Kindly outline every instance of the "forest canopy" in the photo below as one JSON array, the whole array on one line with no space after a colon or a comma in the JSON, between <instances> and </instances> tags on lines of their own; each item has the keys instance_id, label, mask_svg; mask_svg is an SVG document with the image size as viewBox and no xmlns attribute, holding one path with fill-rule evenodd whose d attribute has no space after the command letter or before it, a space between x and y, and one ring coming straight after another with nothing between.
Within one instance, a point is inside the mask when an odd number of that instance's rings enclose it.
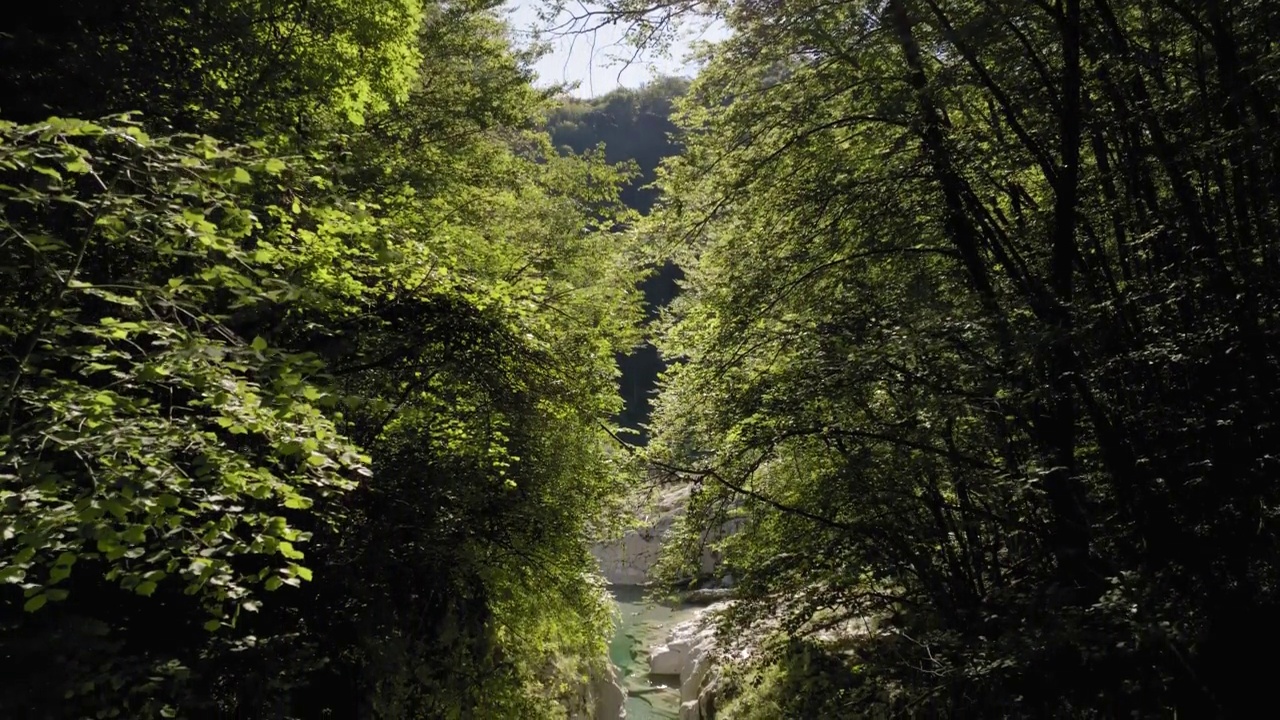
<instances>
[{"instance_id":1,"label":"forest canopy","mask_svg":"<svg viewBox=\"0 0 1280 720\"><path fill-rule=\"evenodd\" d=\"M0 713L7 717L563 717L582 678L600 670L610 614L585 542L616 497L621 478L608 424L621 409L614 358L639 340L641 262L630 234L613 232L630 217L618 196L627 172L593 152L557 155L543 129L551 97L536 89L494 3L340 0L175 3L128 1L47 3L6 19L0 43L0 341L0 574L3 584Z\"/></svg>"},{"instance_id":2,"label":"forest canopy","mask_svg":"<svg viewBox=\"0 0 1280 720\"><path fill-rule=\"evenodd\" d=\"M1280 16L1272 2L1195 3L1172 0L725 2L618 0L607 5L638 42L662 42L688 17L716 17L732 30L677 106L684 151L659 171L660 201L643 232L674 252L688 279L664 319L659 346L669 364L652 423L651 460L698 485L684 548L692 562L710 530L734 515L746 528L724 544L728 566L742 588L726 637L775 634L741 679L733 717L1244 717L1267 698L1266 655L1277 639L1277 374L1280 58L1273 38Z\"/></svg>"},{"instance_id":3,"label":"forest canopy","mask_svg":"<svg viewBox=\"0 0 1280 720\"><path fill-rule=\"evenodd\" d=\"M1270 703L1268 655L1279 642L1280 251L1280 6L1260 0L842 0L608 0L581 21L619 23L638 45L663 46L688 22L721 21L728 38L699 50L706 65L692 82L669 78L586 102L540 89L495 0L63 0L10 13L0 31L0 716L23 718L576 718L590 714L589 679L602 675L611 610L588 545L621 524L623 499L639 476L693 486L659 569L664 590L686 587L711 536L729 520L740 529L718 543L736 600L722 617L717 699L721 719L885 717L972 718L1249 717Z\"/></svg>"}]
</instances>

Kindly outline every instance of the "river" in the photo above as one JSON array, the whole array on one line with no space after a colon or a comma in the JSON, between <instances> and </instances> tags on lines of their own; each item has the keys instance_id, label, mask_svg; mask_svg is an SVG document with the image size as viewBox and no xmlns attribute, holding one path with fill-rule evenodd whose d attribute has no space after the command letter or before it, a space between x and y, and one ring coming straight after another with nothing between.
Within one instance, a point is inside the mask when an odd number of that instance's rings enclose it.
<instances>
[{"instance_id":1,"label":"river","mask_svg":"<svg viewBox=\"0 0 1280 720\"><path fill-rule=\"evenodd\" d=\"M676 625L695 616L697 608L691 606L669 607L644 600L645 588L637 586L612 585L609 589L620 611L620 618L609 647L610 656L617 669L627 695L625 702L627 720L675 720L678 716L680 701L678 676L659 677L649 676L647 658L650 649L663 643L671 629Z\"/></svg>"}]
</instances>

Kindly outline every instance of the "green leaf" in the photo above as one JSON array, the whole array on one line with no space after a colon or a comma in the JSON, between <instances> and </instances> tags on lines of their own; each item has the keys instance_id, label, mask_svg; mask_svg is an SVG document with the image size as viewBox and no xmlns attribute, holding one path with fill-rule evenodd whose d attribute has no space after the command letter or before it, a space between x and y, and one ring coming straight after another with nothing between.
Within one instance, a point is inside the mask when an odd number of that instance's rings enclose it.
<instances>
[{"instance_id":1,"label":"green leaf","mask_svg":"<svg viewBox=\"0 0 1280 720\"><path fill-rule=\"evenodd\" d=\"M64 167L67 171L80 174L91 172L91 166L82 158L78 157L65 163Z\"/></svg>"},{"instance_id":2,"label":"green leaf","mask_svg":"<svg viewBox=\"0 0 1280 720\"><path fill-rule=\"evenodd\" d=\"M258 352L262 352L266 350L268 346L267 341L260 336L256 336L250 345L252 349Z\"/></svg>"},{"instance_id":3,"label":"green leaf","mask_svg":"<svg viewBox=\"0 0 1280 720\"><path fill-rule=\"evenodd\" d=\"M49 598L47 594L41 593L30 598L23 606L24 611L30 613L36 612L46 604Z\"/></svg>"},{"instance_id":4,"label":"green leaf","mask_svg":"<svg viewBox=\"0 0 1280 720\"><path fill-rule=\"evenodd\" d=\"M285 498L284 503L285 507L292 509L303 510L307 509L313 506L313 501L307 497L296 495L291 495Z\"/></svg>"},{"instance_id":5,"label":"green leaf","mask_svg":"<svg viewBox=\"0 0 1280 720\"><path fill-rule=\"evenodd\" d=\"M104 508L117 518L122 520L127 516L128 512L127 508L117 499L113 497L106 497L101 503Z\"/></svg>"},{"instance_id":6,"label":"green leaf","mask_svg":"<svg viewBox=\"0 0 1280 720\"><path fill-rule=\"evenodd\" d=\"M211 632L216 632L222 625L221 621L216 619L212 619L204 623L203 627L206 631Z\"/></svg>"},{"instance_id":7,"label":"green leaf","mask_svg":"<svg viewBox=\"0 0 1280 720\"><path fill-rule=\"evenodd\" d=\"M157 583L152 581L142 581L134 588L134 592L143 596L152 596L157 587Z\"/></svg>"}]
</instances>

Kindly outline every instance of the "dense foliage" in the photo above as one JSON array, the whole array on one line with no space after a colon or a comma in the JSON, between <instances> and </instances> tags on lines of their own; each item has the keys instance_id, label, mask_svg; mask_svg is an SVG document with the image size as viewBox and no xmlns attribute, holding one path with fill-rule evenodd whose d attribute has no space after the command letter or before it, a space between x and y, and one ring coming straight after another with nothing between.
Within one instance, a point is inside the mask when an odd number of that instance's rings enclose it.
<instances>
[{"instance_id":1,"label":"dense foliage","mask_svg":"<svg viewBox=\"0 0 1280 720\"><path fill-rule=\"evenodd\" d=\"M628 207L644 215L650 212L658 196L654 183L660 161L679 152L678 131L672 120L673 102L687 90L689 82L681 78L667 77L654 80L636 90L620 88L602 97L590 100L567 98L550 113L548 130L554 144L573 153L585 153L603 146L606 161L615 164L632 164L636 173L623 185L620 198ZM655 347L647 342L628 356L619 357L621 391L625 404L619 419L620 425L637 432L634 441L642 444L647 441L652 397L663 365ZM649 316L651 320L674 298L681 273L674 263L664 262L641 284Z\"/></svg>"},{"instance_id":2,"label":"dense foliage","mask_svg":"<svg viewBox=\"0 0 1280 720\"><path fill-rule=\"evenodd\" d=\"M696 558L705 532L735 514L743 525L723 548L742 595L725 627L749 648L724 675L723 713L731 717L1242 717L1267 704L1267 654L1280 639L1276 469L1280 202L1280 11L1272 3L1163 0L608 1L639 42L660 42L697 13L719 16L733 31L691 87L674 79L553 110L511 44L493 1L348 0L63 1L12 12L0 29L0 707L3 717L564 717L602 658L608 615L585 544L623 489L608 422L622 413L615 360L636 347L645 313L672 297L673 265L640 290L645 264L680 262L685 290L662 315L660 345L668 361L647 459L697 486L673 561ZM652 354L630 360L625 424L643 424Z\"/></svg>"},{"instance_id":3,"label":"dense foliage","mask_svg":"<svg viewBox=\"0 0 1280 720\"><path fill-rule=\"evenodd\" d=\"M420 0L217 0L177 3L160 0L127 0L105 3L88 0L63 0L6 17L0 63L6 70L0 80L0 114L19 122L42 120L52 114L94 117L126 111L143 111L152 125L257 136L343 120L362 122L365 116L406 98L414 83L420 46L415 42L425 7Z\"/></svg>"},{"instance_id":4,"label":"dense foliage","mask_svg":"<svg viewBox=\"0 0 1280 720\"><path fill-rule=\"evenodd\" d=\"M1 713L6 717L564 717L582 677L602 661L608 614L584 540L618 493L605 422L619 411L614 356L635 343L642 310L631 235L612 232L629 217L617 195L626 174L597 155L558 156L540 127L547 102L509 46L505 28L489 4L350 1L175 3L132 1L35 6L0 38L4 122L0 123L0 441Z\"/></svg>"},{"instance_id":5,"label":"dense foliage","mask_svg":"<svg viewBox=\"0 0 1280 720\"><path fill-rule=\"evenodd\" d=\"M652 81L637 89L619 88L601 97L588 100L567 97L549 113L548 131L555 145L567 147L574 153L584 153L603 145L607 160L612 163L634 163L638 175L624 187L620 199L630 207L646 215L658 199L658 189L653 185L660 161L678 153L680 148L676 137L678 130L672 119L673 103L687 91L690 81L677 77L663 77Z\"/></svg>"},{"instance_id":6,"label":"dense foliage","mask_svg":"<svg viewBox=\"0 0 1280 720\"><path fill-rule=\"evenodd\" d=\"M662 348L672 361L656 415L652 457L701 481L690 529L714 525L726 511L744 514L748 527L726 547L745 599L734 614L734 635L756 621L797 636L865 616L876 623L842 660L860 684L830 716L1013 717L1245 717L1268 698L1265 657L1280 636L1277 555L1278 262L1280 103L1275 4L1147 0L786 2L615 4L641 36L684 12L719 12L735 34L717 47L681 108L687 152L665 169L664 198L650 230L681 250L688 286L671 310ZM796 669L785 643L763 645L759 661Z\"/></svg>"}]
</instances>

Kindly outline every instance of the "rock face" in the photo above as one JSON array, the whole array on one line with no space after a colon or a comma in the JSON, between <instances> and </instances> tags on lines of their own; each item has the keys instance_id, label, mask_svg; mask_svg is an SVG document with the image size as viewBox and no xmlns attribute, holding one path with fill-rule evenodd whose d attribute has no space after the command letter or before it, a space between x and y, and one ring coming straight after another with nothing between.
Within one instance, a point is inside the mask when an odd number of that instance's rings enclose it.
<instances>
[{"instance_id":1,"label":"rock face","mask_svg":"<svg viewBox=\"0 0 1280 720\"><path fill-rule=\"evenodd\" d=\"M680 676L680 720L710 720L714 713L715 672L713 658L715 647L714 615L728 606L728 602L720 602L700 610L695 617L672 628L665 644L653 648L649 655L650 673L656 675Z\"/></svg>"},{"instance_id":2,"label":"rock face","mask_svg":"<svg viewBox=\"0 0 1280 720\"><path fill-rule=\"evenodd\" d=\"M607 675L592 679L590 692L595 698L592 720L622 720L627 715L624 708L625 698L625 692L620 682L615 668L609 663Z\"/></svg>"},{"instance_id":3,"label":"rock face","mask_svg":"<svg viewBox=\"0 0 1280 720\"><path fill-rule=\"evenodd\" d=\"M623 720L626 714L624 707L625 692L619 680L616 670L612 664L606 664L605 669L590 672L585 680L578 688L568 710L570 720Z\"/></svg>"},{"instance_id":4,"label":"rock face","mask_svg":"<svg viewBox=\"0 0 1280 720\"><path fill-rule=\"evenodd\" d=\"M637 530L629 530L619 539L593 545L592 552L599 563L604 577L609 583L619 585L641 585L648 582L650 570L656 562L661 548L662 539L670 528L671 521L661 521L654 526Z\"/></svg>"},{"instance_id":5,"label":"rock face","mask_svg":"<svg viewBox=\"0 0 1280 720\"><path fill-rule=\"evenodd\" d=\"M643 585L650 581L650 572L657 561L664 541L674 523L683 513L690 490L689 486L678 486L666 490L656 498L655 507L644 516L645 523L642 527L626 531L621 538L595 544L591 549L607 582L617 585ZM703 550L700 573L711 574L719 562L719 554L709 547ZM721 532L721 536L728 534L737 527L731 522Z\"/></svg>"}]
</instances>

